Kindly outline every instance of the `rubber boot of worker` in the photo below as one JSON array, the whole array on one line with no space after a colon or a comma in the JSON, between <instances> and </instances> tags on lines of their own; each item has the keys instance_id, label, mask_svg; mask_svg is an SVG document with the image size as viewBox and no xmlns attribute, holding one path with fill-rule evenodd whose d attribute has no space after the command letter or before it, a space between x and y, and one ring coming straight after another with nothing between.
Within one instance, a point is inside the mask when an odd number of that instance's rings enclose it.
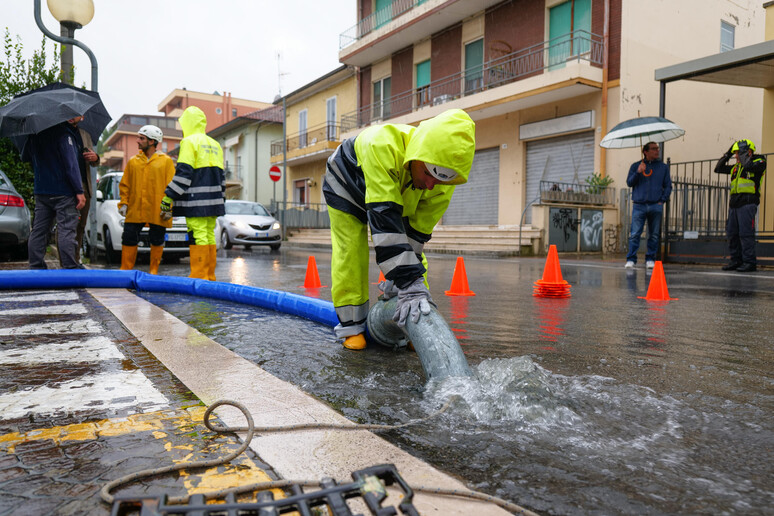
<instances>
[{"instance_id":1,"label":"rubber boot of worker","mask_svg":"<svg viewBox=\"0 0 774 516\"><path fill-rule=\"evenodd\" d=\"M157 246L151 245L150 250L150 262L149 273L157 276L160 263L161 263L164 246Z\"/></svg>"},{"instance_id":2,"label":"rubber boot of worker","mask_svg":"<svg viewBox=\"0 0 774 516\"><path fill-rule=\"evenodd\" d=\"M217 258L217 246L213 244L208 246L209 249L208 254L207 279L211 281L216 281L215 270Z\"/></svg>"},{"instance_id":3,"label":"rubber boot of worker","mask_svg":"<svg viewBox=\"0 0 774 516\"><path fill-rule=\"evenodd\" d=\"M138 247L137 245L133 246L122 245L121 264L121 270L132 270L135 264L137 253Z\"/></svg>"},{"instance_id":4,"label":"rubber boot of worker","mask_svg":"<svg viewBox=\"0 0 774 516\"><path fill-rule=\"evenodd\" d=\"M366 342L364 334L359 334L347 337L343 340L343 346L348 349L353 350L361 350L366 348Z\"/></svg>"},{"instance_id":5,"label":"rubber boot of worker","mask_svg":"<svg viewBox=\"0 0 774 516\"><path fill-rule=\"evenodd\" d=\"M207 266L209 259L209 250L207 245L189 245L190 265L191 273L189 276L190 278L207 279Z\"/></svg>"}]
</instances>

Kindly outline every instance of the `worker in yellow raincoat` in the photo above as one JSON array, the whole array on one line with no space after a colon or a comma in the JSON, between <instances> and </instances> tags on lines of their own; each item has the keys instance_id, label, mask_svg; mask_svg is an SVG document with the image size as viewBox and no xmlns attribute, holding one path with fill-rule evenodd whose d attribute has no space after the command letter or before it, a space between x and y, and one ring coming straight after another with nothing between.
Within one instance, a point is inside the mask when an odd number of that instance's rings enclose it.
<instances>
[{"instance_id":1,"label":"worker in yellow raincoat","mask_svg":"<svg viewBox=\"0 0 774 516\"><path fill-rule=\"evenodd\" d=\"M215 227L217 217L225 214L225 177L223 169L223 152L219 142L206 135L206 116L199 107L189 106L178 119L184 136L180 143L180 149L174 177L165 190L165 195L161 202L161 211L170 212L175 216L186 216L189 233L191 278L215 280L216 254Z\"/></svg>"},{"instance_id":2,"label":"worker in yellow raincoat","mask_svg":"<svg viewBox=\"0 0 774 516\"><path fill-rule=\"evenodd\" d=\"M363 349L366 345L364 336L369 305L368 274L369 247L367 230L369 225L378 265L387 280L379 285L386 297L398 296L395 321L403 327L410 316L414 322L430 312L431 297L425 281L427 263L422 249L449 205L455 186L466 182L472 165L475 149L475 124L466 112L454 108L415 126L391 124L369 127L355 137L344 141L328 160L323 189L330 215L332 248L332 296L339 323L333 331L347 349Z\"/></svg>"},{"instance_id":3,"label":"worker in yellow raincoat","mask_svg":"<svg viewBox=\"0 0 774 516\"><path fill-rule=\"evenodd\" d=\"M158 206L164 195L164 189L174 175L174 162L169 156L156 150L163 140L162 130L153 125L144 125L138 132L137 140L139 152L128 161L119 185L120 199L118 206L119 213L125 217L122 236L121 270L131 270L135 264L140 233L146 224L149 226L150 254L150 274L157 274L163 253L166 231L172 224L171 218L163 221Z\"/></svg>"}]
</instances>

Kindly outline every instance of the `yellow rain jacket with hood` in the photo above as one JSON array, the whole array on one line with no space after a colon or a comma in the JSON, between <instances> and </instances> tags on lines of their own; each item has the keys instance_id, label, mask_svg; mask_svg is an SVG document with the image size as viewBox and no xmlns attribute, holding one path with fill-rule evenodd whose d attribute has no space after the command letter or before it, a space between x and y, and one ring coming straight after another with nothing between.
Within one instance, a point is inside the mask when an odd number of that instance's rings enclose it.
<instances>
[{"instance_id":1,"label":"yellow rain jacket with hood","mask_svg":"<svg viewBox=\"0 0 774 516\"><path fill-rule=\"evenodd\" d=\"M174 177L165 190L165 195L173 200L173 215L189 217L216 217L224 214L225 178L223 168L223 153L220 145L217 141L206 135L206 116L197 106L189 106L179 118L184 137L180 144L180 150Z\"/></svg>"},{"instance_id":2,"label":"yellow rain jacket with hood","mask_svg":"<svg viewBox=\"0 0 774 516\"><path fill-rule=\"evenodd\" d=\"M175 174L175 166L173 161L168 155L156 151L149 159L142 151L130 159L125 169L120 182L120 200L118 207L127 205L126 223L148 223L170 228L172 224L172 219L165 221L161 219L159 205L164 195L164 190Z\"/></svg>"},{"instance_id":3,"label":"yellow rain jacket with hood","mask_svg":"<svg viewBox=\"0 0 774 516\"><path fill-rule=\"evenodd\" d=\"M323 190L327 204L330 208L333 251L332 262L332 297L341 325L353 326L351 334L363 328L368 309L368 247L366 223L370 228L378 264L386 279L392 280L399 289L409 285L426 272L423 248L448 206L456 185L467 182L475 150L475 124L463 110L453 109L420 123L417 127L399 124L388 124L368 128L354 138L345 140L328 160ZM451 181L440 183L431 190L415 189L409 166L414 159L452 170L457 174ZM347 334L336 331L339 337Z\"/></svg>"}]
</instances>

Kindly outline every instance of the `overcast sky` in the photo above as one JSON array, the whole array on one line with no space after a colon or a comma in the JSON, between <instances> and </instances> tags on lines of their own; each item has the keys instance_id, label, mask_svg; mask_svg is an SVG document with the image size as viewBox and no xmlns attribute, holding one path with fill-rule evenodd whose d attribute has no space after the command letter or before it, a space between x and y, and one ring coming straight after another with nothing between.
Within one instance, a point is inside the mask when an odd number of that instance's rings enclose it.
<instances>
[{"instance_id":1,"label":"overcast sky","mask_svg":"<svg viewBox=\"0 0 774 516\"><path fill-rule=\"evenodd\" d=\"M271 103L278 93L287 94L338 67L339 35L355 25L356 0L327 0L320 2L305 0L160 0L154 1L94 0L95 16L88 25L75 32L75 37L94 52L98 63L98 88L104 103L115 121L124 113L158 114L157 106L175 87L208 93L229 92L235 97ZM32 0L0 0L0 27L4 35L7 26L12 37L20 36L26 58L40 46L43 36L34 20L34 4ZM74 56L76 84L91 87L91 65L86 53L75 47ZM59 25L47 9L47 0L41 0L42 21L50 31L59 34ZM47 43L50 63L54 43Z\"/></svg>"}]
</instances>

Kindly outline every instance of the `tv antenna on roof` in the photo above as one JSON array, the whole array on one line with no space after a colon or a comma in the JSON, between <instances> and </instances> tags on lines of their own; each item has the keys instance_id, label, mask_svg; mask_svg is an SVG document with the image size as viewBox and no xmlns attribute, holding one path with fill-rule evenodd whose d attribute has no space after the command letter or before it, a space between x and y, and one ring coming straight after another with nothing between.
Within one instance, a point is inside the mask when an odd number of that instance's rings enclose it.
<instances>
[{"instance_id":1,"label":"tv antenna on roof","mask_svg":"<svg viewBox=\"0 0 774 516\"><path fill-rule=\"evenodd\" d=\"M282 77L286 75L290 75L287 73L283 73L281 70L281 53L277 52L278 77L278 95L281 99L282 95L282 85L281 87L282 81Z\"/></svg>"}]
</instances>

